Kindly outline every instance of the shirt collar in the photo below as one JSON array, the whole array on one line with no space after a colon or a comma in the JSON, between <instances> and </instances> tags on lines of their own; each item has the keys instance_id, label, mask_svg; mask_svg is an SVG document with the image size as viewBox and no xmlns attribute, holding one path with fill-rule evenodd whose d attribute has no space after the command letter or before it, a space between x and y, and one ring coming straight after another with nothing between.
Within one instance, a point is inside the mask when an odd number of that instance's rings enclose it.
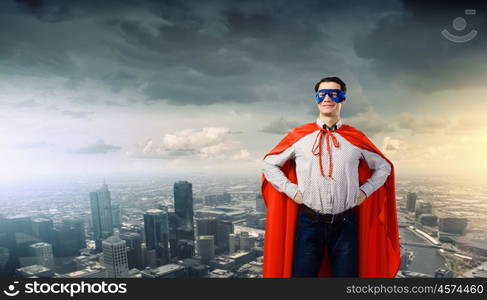
<instances>
[{"instance_id":1,"label":"shirt collar","mask_svg":"<svg viewBox=\"0 0 487 300\"><path fill-rule=\"evenodd\" d=\"M330 128L325 125L327 128L327 129L331 130L340 128L342 124L342 120L340 119ZM316 123L322 128L323 128L324 123L318 116Z\"/></svg>"}]
</instances>

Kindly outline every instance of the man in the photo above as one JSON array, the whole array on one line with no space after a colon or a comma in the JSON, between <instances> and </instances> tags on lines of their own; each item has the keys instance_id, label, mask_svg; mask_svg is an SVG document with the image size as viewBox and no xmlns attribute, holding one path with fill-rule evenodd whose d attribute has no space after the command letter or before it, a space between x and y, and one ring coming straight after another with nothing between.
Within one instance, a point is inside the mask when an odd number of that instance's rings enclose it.
<instances>
[{"instance_id":1,"label":"man","mask_svg":"<svg viewBox=\"0 0 487 300\"><path fill-rule=\"evenodd\" d=\"M316 99L319 116L317 121L293 129L264 159L262 192L267 208L266 230L264 245L264 264L263 277L395 277L400 264L400 256L395 197L394 174L393 165L361 131L342 123L340 116L341 106L346 103L346 84L338 77L322 78L315 86Z\"/></svg>"}]
</instances>

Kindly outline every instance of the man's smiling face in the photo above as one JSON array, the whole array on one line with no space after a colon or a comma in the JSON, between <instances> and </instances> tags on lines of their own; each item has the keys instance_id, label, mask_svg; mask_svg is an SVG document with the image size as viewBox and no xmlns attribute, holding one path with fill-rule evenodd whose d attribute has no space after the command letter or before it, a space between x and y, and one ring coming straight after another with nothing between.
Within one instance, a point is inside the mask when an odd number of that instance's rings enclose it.
<instances>
[{"instance_id":1,"label":"man's smiling face","mask_svg":"<svg viewBox=\"0 0 487 300\"><path fill-rule=\"evenodd\" d=\"M317 104L317 106L321 115L328 116L338 116L340 115L341 105L347 101L345 99L343 102L339 103L334 102L329 96L330 95L326 95L324 99L324 100ZM327 82L321 82L319 86L318 90L325 89L340 89L341 91L341 87L338 83L331 81Z\"/></svg>"}]
</instances>

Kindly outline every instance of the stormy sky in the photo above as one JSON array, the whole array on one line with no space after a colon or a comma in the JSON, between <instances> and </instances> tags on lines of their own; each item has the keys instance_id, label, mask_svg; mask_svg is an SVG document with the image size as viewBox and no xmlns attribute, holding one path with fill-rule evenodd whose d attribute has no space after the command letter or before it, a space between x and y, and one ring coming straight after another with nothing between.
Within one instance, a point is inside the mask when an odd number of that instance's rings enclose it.
<instances>
[{"instance_id":1,"label":"stormy sky","mask_svg":"<svg viewBox=\"0 0 487 300\"><path fill-rule=\"evenodd\" d=\"M486 128L487 30L486 5L479 1L444 2L432 4L424 1L242 1L75 1L18 0L0 2L0 155L2 162L1 179L10 180L43 175L90 174L107 176L113 173L179 173L198 172L259 173L261 158L293 127L316 120L317 112L313 99L314 85L322 77L339 76L348 84L347 101L342 110L343 121L365 132L395 164L398 173L451 174L484 174L487 164L483 153L487 145ZM468 42L458 43L447 39L440 33L444 29L460 37L476 29L477 35ZM465 9L475 9L475 14L466 14Z\"/></svg>"}]
</instances>

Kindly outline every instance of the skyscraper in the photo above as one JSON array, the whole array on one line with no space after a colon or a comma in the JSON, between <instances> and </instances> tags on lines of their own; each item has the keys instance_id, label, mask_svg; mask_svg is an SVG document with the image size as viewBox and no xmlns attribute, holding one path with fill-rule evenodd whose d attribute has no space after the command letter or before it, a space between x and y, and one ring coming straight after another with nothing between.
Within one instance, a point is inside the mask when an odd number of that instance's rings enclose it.
<instances>
[{"instance_id":1,"label":"skyscraper","mask_svg":"<svg viewBox=\"0 0 487 300\"><path fill-rule=\"evenodd\" d=\"M142 240L141 235L137 233L133 232L129 232L120 234L121 239L126 240L127 250L128 265L129 269L136 268L140 270L144 269L142 253L142 246L141 248Z\"/></svg>"},{"instance_id":2,"label":"skyscraper","mask_svg":"<svg viewBox=\"0 0 487 300\"><path fill-rule=\"evenodd\" d=\"M107 277L110 278L124 278L128 276L128 263L126 246L126 242L120 238L119 230L115 229L113 235L102 241L103 257L103 263L106 269Z\"/></svg>"},{"instance_id":3,"label":"skyscraper","mask_svg":"<svg viewBox=\"0 0 487 300\"><path fill-rule=\"evenodd\" d=\"M201 262L205 263L214 258L215 256L215 248L214 241L215 239L213 235L202 235L198 237L198 254L201 258Z\"/></svg>"},{"instance_id":4,"label":"skyscraper","mask_svg":"<svg viewBox=\"0 0 487 300\"><path fill-rule=\"evenodd\" d=\"M36 218L32 219L32 227L34 236L45 242L52 244L53 240L53 223L51 219L45 218Z\"/></svg>"},{"instance_id":5,"label":"skyscraper","mask_svg":"<svg viewBox=\"0 0 487 300\"><path fill-rule=\"evenodd\" d=\"M95 244L98 251L101 251L101 241L111 235L113 227L112 215L111 200L110 191L108 190L108 186L104 183L99 190L94 192L90 192L91 213Z\"/></svg>"},{"instance_id":6,"label":"skyscraper","mask_svg":"<svg viewBox=\"0 0 487 300\"><path fill-rule=\"evenodd\" d=\"M261 194L257 194L256 199L256 210L257 212L266 213L266 206L265 202L264 202Z\"/></svg>"},{"instance_id":7,"label":"skyscraper","mask_svg":"<svg viewBox=\"0 0 487 300\"><path fill-rule=\"evenodd\" d=\"M160 209L149 209L144 215L144 226L145 230L146 246L148 251L152 250L156 250L156 261L158 266L163 265L169 263L170 258L169 247L169 230L167 209L164 211Z\"/></svg>"},{"instance_id":8,"label":"skyscraper","mask_svg":"<svg viewBox=\"0 0 487 300\"><path fill-rule=\"evenodd\" d=\"M179 181L174 184L174 203L176 222L176 235L178 243L178 258L181 259L190 257L194 255L194 232L193 209L193 204L192 183L185 181Z\"/></svg>"},{"instance_id":9,"label":"skyscraper","mask_svg":"<svg viewBox=\"0 0 487 300\"><path fill-rule=\"evenodd\" d=\"M2 219L0 225L0 252L1 266L0 275L13 276L15 273L16 268L20 267L22 258L30 258L29 246L34 243L39 242L39 239L33 236L32 229L32 221L30 217L22 215L18 215L14 216L8 216Z\"/></svg>"},{"instance_id":10,"label":"skyscraper","mask_svg":"<svg viewBox=\"0 0 487 300\"><path fill-rule=\"evenodd\" d=\"M75 216L70 216L68 217L64 217L62 220L63 227L64 227L69 230L72 236L71 238L73 241L73 245L77 245L78 249L81 249L86 248L86 240L85 225L85 221L81 217Z\"/></svg>"},{"instance_id":11,"label":"skyscraper","mask_svg":"<svg viewBox=\"0 0 487 300\"><path fill-rule=\"evenodd\" d=\"M413 192L408 192L407 197L407 208L406 206L407 211L411 212L415 212L417 196L417 194Z\"/></svg>"},{"instance_id":12,"label":"skyscraper","mask_svg":"<svg viewBox=\"0 0 487 300\"><path fill-rule=\"evenodd\" d=\"M200 218L196 220L197 226L197 234L198 236L207 235L213 235L216 240L217 230L218 220L214 217L208 217L204 218Z\"/></svg>"},{"instance_id":13,"label":"skyscraper","mask_svg":"<svg viewBox=\"0 0 487 300\"><path fill-rule=\"evenodd\" d=\"M54 260L52 248L51 244L49 244L44 242L41 242L30 245L30 247L31 253L35 260L35 264L40 265L41 265L50 269L54 269Z\"/></svg>"},{"instance_id":14,"label":"skyscraper","mask_svg":"<svg viewBox=\"0 0 487 300\"><path fill-rule=\"evenodd\" d=\"M118 228L120 227L122 222L121 213L121 209L119 204L113 204L111 205L112 211L112 218L113 226Z\"/></svg>"},{"instance_id":15,"label":"skyscraper","mask_svg":"<svg viewBox=\"0 0 487 300\"><path fill-rule=\"evenodd\" d=\"M75 217L64 217L61 224L56 224L55 228L53 231L53 251L55 257L61 257L78 256L80 249L86 248L86 240L85 236L84 223L83 219Z\"/></svg>"},{"instance_id":16,"label":"skyscraper","mask_svg":"<svg viewBox=\"0 0 487 300\"><path fill-rule=\"evenodd\" d=\"M234 232L234 226L233 222L225 220L219 220L218 222L217 235L216 245L223 251L228 251L229 249L229 235Z\"/></svg>"},{"instance_id":17,"label":"skyscraper","mask_svg":"<svg viewBox=\"0 0 487 300\"><path fill-rule=\"evenodd\" d=\"M168 215L169 233L170 254L171 260L173 260L177 259L178 254L177 252L178 246L176 234L176 219L175 212L173 211L168 211Z\"/></svg>"}]
</instances>

